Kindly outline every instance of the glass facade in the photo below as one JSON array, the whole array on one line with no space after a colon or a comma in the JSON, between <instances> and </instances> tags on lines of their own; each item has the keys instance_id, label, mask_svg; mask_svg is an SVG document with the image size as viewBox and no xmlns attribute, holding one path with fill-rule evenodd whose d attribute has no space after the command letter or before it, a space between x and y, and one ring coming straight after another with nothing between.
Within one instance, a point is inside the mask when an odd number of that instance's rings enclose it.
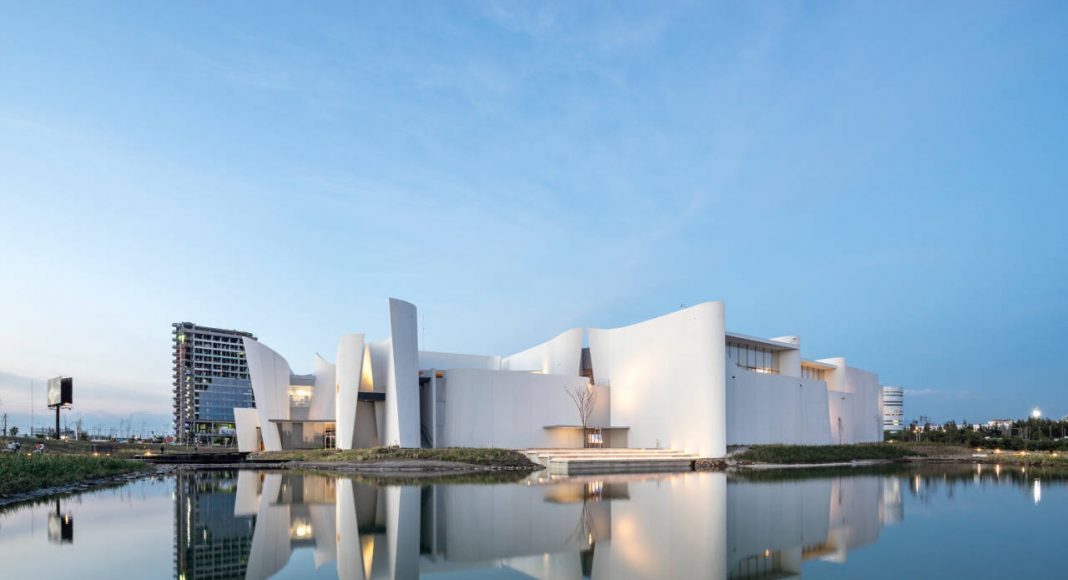
<instances>
[{"instance_id":1,"label":"glass facade","mask_svg":"<svg viewBox=\"0 0 1068 580\"><path fill-rule=\"evenodd\" d=\"M320 421L312 422L290 421L281 421L277 423L283 449L321 449L327 446L328 433L333 436L336 423Z\"/></svg>"},{"instance_id":2,"label":"glass facade","mask_svg":"<svg viewBox=\"0 0 1068 580\"><path fill-rule=\"evenodd\" d=\"M313 387L296 385L290 385L288 393L289 393L290 405L291 408L304 408L310 406L313 391Z\"/></svg>"},{"instance_id":3,"label":"glass facade","mask_svg":"<svg viewBox=\"0 0 1068 580\"><path fill-rule=\"evenodd\" d=\"M726 355L727 360L744 369L758 373L779 374L779 360L778 353L770 348L746 342L727 340Z\"/></svg>"},{"instance_id":4,"label":"glass facade","mask_svg":"<svg viewBox=\"0 0 1068 580\"><path fill-rule=\"evenodd\" d=\"M199 420L203 421L234 422L234 408L244 408L255 407L250 379L240 379L213 377L203 390L197 391L196 398Z\"/></svg>"},{"instance_id":5,"label":"glass facade","mask_svg":"<svg viewBox=\"0 0 1068 580\"><path fill-rule=\"evenodd\" d=\"M802 377L815 380L826 381L826 370L824 369L802 366Z\"/></svg>"}]
</instances>

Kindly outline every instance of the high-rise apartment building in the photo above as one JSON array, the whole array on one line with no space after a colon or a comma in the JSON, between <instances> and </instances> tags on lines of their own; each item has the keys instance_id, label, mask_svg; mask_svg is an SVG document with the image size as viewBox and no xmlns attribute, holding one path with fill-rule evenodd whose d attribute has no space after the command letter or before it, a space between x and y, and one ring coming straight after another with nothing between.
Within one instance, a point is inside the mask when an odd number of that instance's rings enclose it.
<instances>
[{"instance_id":1,"label":"high-rise apartment building","mask_svg":"<svg viewBox=\"0 0 1068 580\"><path fill-rule=\"evenodd\" d=\"M172 323L174 378L174 430L179 443L216 443L222 436L233 434L235 408L255 407L255 403L242 338L256 339L251 333L200 326L190 322Z\"/></svg>"}]
</instances>

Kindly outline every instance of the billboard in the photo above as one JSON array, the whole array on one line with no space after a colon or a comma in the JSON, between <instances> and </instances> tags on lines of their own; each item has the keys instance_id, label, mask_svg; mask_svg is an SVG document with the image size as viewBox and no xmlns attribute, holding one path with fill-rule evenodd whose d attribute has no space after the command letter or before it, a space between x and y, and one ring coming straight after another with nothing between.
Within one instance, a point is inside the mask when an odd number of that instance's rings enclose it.
<instances>
[{"instance_id":1,"label":"billboard","mask_svg":"<svg viewBox=\"0 0 1068 580\"><path fill-rule=\"evenodd\" d=\"M48 406L53 406L68 405L72 404L72 378L68 377L57 377L49 379L47 392Z\"/></svg>"}]
</instances>

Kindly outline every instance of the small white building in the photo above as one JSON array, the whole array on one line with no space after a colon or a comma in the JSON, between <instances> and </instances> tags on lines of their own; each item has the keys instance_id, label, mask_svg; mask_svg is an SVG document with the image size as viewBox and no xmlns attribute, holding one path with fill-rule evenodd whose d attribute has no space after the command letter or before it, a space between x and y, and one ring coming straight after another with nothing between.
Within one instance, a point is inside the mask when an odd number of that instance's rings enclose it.
<instances>
[{"instance_id":1,"label":"small white building","mask_svg":"<svg viewBox=\"0 0 1068 580\"><path fill-rule=\"evenodd\" d=\"M779 443L828 444L881 441L882 437L882 399L877 375L848 365L845 358L803 359L798 336L763 339L725 331L724 303L708 302L636 324L614 329L573 328L529 349L510 355L477 355L419 351L416 306L398 299L389 299L390 338L369 342L361 333L341 336L334 363L316 356L311 375L296 375L283 357L252 337L243 339L256 405L255 409L234 409L238 444L242 451L333 447L347 449L377 446L542 448L584 446L584 441L609 447L668 448L709 457L724 457L727 445ZM585 429L569 391L592 391L595 401Z\"/></svg>"}]
</instances>

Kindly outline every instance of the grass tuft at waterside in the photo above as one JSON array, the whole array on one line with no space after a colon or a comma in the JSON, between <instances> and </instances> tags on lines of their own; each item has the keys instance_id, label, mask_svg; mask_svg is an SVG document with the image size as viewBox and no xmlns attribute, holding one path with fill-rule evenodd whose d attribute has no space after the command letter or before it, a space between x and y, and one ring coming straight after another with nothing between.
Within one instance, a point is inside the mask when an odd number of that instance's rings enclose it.
<instances>
[{"instance_id":1,"label":"grass tuft at waterside","mask_svg":"<svg viewBox=\"0 0 1068 580\"><path fill-rule=\"evenodd\" d=\"M263 452L252 455L249 459L253 461L258 459L312 462L333 462L362 463L408 461L422 461L451 462L502 468L534 470L540 468L524 455L514 450L497 448L421 448L376 447L362 449L342 450L328 449L270 452Z\"/></svg>"},{"instance_id":2,"label":"grass tuft at waterside","mask_svg":"<svg viewBox=\"0 0 1068 580\"><path fill-rule=\"evenodd\" d=\"M747 450L732 457L733 460L772 464L810 464L833 463L869 460L901 460L911 457L922 456L923 454L899 445L880 443L867 444L814 446L792 445L754 445Z\"/></svg>"},{"instance_id":3,"label":"grass tuft at waterside","mask_svg":"<svg viewBox=\"0 0 1068 580\"><path fill-rule=\"evenodd\" d=\"M60 486L90 480L153 469L152 467L132 461L107 457L96 457L76 455L61 455L57 454L31 455L24 453L2 453L0 457L0 498L39 489Z\"/></svg>"}]
</instances>

